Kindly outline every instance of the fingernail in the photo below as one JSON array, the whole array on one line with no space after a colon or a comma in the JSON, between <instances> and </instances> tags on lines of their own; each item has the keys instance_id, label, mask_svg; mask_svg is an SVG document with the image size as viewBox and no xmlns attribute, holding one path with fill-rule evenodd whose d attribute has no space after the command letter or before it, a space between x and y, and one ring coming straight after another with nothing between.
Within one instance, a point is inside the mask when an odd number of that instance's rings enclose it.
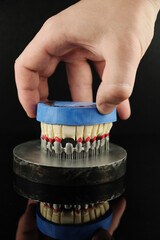
<instances>
[{"instance_id":1,"label":"fingernail","mask_svg":"<svg viewBox=\"0 0 160 240\"><path fill-rule=\"evenodd\" d=\"M113 104L107 103L103 103L101 104L97 107L99 112L102 114L108 114L112 112L116 106Z\"/></svg>"}]
</instances>

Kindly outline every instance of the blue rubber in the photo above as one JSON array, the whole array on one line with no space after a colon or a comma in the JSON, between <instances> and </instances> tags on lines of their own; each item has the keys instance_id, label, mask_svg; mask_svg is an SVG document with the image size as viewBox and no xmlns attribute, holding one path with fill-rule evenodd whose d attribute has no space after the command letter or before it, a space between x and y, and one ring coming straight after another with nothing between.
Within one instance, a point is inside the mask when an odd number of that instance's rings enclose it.
<instances>
[{"instance_id":1,"label":"blue rubber","mask_svg":"<svg viewBox=\"0 0 160 240\"><path fill-rule=\"evenodd\" d=\"M102 229L108 230L109 226L110 227L112 219L112 212L110 209L101 219L101 220L88 223L78 224L72 225L60 224L56 224L47 220L41 215L39 210L37 210L37 225L40 231L47 236L48 236L55 239L62 240L83 240L90 239L93 235L95 231L101 228Z\"/></svg>"},{"instance_id":2,"label":"blue rubber","mask_svg":"<svg viewBox=\"0 0 160 240\"><path fill-rule=\"evenodd\" d=\"M105 115L103 115L99 113L96 107L96 103L73 102L53 101L55 102L48 101L46 102L53 103L55 104L53 105L46 105L45 102L38 103L37 110L37 121L49 124L67 125L71 125L75 126L80 125L89 125L100 124L104 123L115 122L117 119L116 108L112 113Z\"/></svg>"}]
</instances>

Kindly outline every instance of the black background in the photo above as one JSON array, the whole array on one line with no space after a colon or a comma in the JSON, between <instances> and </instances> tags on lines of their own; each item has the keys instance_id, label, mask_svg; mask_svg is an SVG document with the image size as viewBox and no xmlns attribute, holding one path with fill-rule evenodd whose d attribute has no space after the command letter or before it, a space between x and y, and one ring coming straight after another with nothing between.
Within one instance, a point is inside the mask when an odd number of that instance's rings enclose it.
<instances>
[{"instance_id":1,"label":"black background","mask_svg":"<svg viewBox=\"0 0 160 240\"><path fill-rule=\"evenodd\" d=\"M154 239L160 239L160 162L159 152L160 148L160 123L160 109L160 47L160 15L156 23L155 36L147 52L141 62L137 72L136 81L133 93L130 99L132 114L129 120L125 121L118 120L112 130L111 137L111 141L120 145L127 149L128 155L127 188L125 196L127 200L127 208L120 226L115 235L116 239L143 239L147 240ZM1 191L0 204L1 208L0 213L1 222L0 227L1 234L5 234L5 239L14 239L18 220L25 208L26 200L14 193L12 185L12 151L13 147L22 142L33 139L39 138L40 132L39 124L33 119L27 117L18 100L17 95L14 77L14 61L38 31L46 19L67 7L76 2L67 0L63 1L36 1L27 1L22 0L12 1L1 1L0 2L0 101L0 152L1 156L0 175L0 187ZM50 98L58 100L71 100L67 82L64 64L62 62L58 67L54 75L49 79L50 91ZM93 85L94 99L100 81L94 69L93 70L93 77L94 81Z\"/></svg>"}]
</instances>

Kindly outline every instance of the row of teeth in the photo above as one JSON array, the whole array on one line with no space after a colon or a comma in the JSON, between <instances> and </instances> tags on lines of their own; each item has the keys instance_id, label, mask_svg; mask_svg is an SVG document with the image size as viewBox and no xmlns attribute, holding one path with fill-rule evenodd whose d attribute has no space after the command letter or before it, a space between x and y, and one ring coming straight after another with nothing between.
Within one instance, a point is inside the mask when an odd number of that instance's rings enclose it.
<instances>
[{"instance_id":1,"label":"row of teeth","mask_svg":"<svg viewBox=\"0 0 160 240\"><path fill-rule=\"evenodd\" d=\"M71 126L57 125L53 125L42 123L41 124L42 133L41 138L42 148L56 155L56 157L61 158L81 158L95 155L100 154L101 151L110 149L109 148L109 133L112 126L112 123L103 124L87 126ZM69 138L75 140L76 138L76 143L75 148L72 143L66 143L65 147L62 147L62 142L61 144L62 139L64 139Z\"/></svg>"},{"instance_id":2,"label":"row of teeth","mask_svg":"<svg viewBox=\"0 0 160 240\"><path fill-rule=\"evenodd\" d=\"M41 130L42 136L44 136L46 140L52 143L53 143L53 140L57 141L61 141L61 140L66 138L70 138L78 142L85 142L90 141L92 142L96 140L96 138L100 138L105 135L109 134L110 130L112 126L112 123L108 123L96 125L75 126L57 125L47 124L41 122Z\"/></svg>"},{"instance_id":3,"label":"row of teeth","mask_svg":"<svg viewBox=\"0 0 160 240\"><path fill-rule=\"evenodd\" d=\"M109 204L106 200L105 202L101 202L97 204L85 204L84 206L78 205L64 205L54 204L52 205L48 203L40 203L40 211L43 217L52 222L59 224L79 224L88 222L96 220L98 218L106 213L109 209Z\"/></svg>"}]
</instances>

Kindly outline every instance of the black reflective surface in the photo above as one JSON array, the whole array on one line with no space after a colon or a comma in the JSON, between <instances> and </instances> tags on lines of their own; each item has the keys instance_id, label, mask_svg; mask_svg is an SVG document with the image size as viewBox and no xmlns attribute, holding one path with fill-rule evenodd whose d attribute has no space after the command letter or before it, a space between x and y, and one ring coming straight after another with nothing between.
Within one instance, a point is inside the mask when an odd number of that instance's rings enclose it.
<instances>
[{"instance_id":1,"label":"black reflective surface","mask_svg":"<svg viewBox=\"0 0 160 240\"><path fill-rule=\"evenodd\" d=\"M124 196L127 201L127 207L119 227L115 234L115 239L148 239L146 240L155 239L159 239L160 235L159 226L160 221L159 220L160 209L159 205L160 199L160 192L159 188L160 178L159 172L160 164L159 148L160 144L159 137L155 136L128 136L122 137L121 135L117 137L113 135L111 139L116 143L121 145L128 151L127 176L127 188ZM27 140L27 137L18 137L13 141L9 141L8 144L5 144L11 136L1 138L1 155L1 162L2 160L0 177L1 183L1 196L0 200L1 206L1 216L3 220L1 224L1 233L5 234L6 239L14 239L19 218L25 210L27 202L27 200L17 195L13 190L12 173L12 150L13 146L19 143L23 140Z\"/></svg>"}]
</instances>

